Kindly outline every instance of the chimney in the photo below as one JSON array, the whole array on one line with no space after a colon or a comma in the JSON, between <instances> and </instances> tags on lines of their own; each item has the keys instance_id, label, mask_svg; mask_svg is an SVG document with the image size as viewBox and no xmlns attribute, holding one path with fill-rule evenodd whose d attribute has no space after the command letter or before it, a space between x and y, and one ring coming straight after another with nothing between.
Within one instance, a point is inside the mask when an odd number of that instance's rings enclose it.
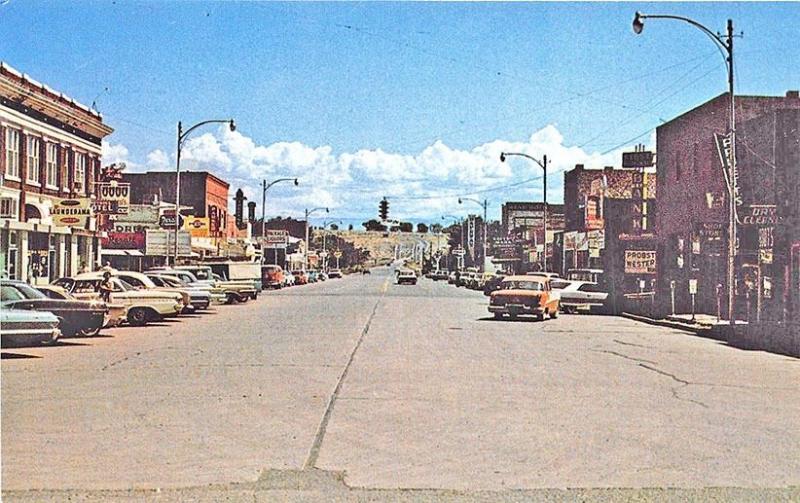
<instances>
[{"instance_id":1,"label":"chimney","mask_svg":"<svg viewBox=\"0 0 800 503\"><path fill-rule=\"evenodd\" d=\"M786 93L786 98L792 98L796 99L800 98L800 91L796 90L788 90Z\"/></svg>"}]
</instances>

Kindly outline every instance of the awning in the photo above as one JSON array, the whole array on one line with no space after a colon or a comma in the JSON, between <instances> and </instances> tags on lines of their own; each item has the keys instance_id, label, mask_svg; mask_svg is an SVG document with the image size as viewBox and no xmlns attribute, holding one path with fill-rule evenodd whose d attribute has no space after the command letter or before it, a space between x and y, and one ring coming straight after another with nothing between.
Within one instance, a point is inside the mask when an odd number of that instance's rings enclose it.
<instances>
[{"instance_id":1,"label":"awning","mask_svg":"<svg viewBox=\"0 0 800 503\"><path fill-rule=\"evenodd\" d=\"M101 254L105 256L130 256L143 257L144 255L140 250L136 249L102 249Z\"/></svg>"}]
</instances>

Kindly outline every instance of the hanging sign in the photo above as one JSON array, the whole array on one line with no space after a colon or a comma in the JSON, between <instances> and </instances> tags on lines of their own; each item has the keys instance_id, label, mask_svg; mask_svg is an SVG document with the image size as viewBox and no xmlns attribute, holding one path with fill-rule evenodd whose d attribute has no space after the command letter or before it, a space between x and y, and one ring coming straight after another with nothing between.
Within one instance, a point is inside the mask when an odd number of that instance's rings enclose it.
<instances>
[{"instance_id":1,"label":"hanging sign","mask_svg":"<svg viewBox=\"0 0 800 503\"><path fill-rule=\"evenodd\" d=\"M52 218L57 226L64 226L81 228L85 228L89 218L93 216L90 198L72 198L70 199L58 199L51 211Z\"/></svg>"},{"instance_id":2,"label":"hanging sign","mask_svg":"<svg viewBox=\"0 0 800 503\"><path fill-rule=\"evenodd\" d=\"M128 214L130 202L130 183L119 183L115 181L109 182L99 182L95 183L95 191L96 199L94 203L94 209L96 213L113 215Z\"/></svg>"},{"instance_id":3,"label":"hanging sign","mask_svg":"<svg viewBox=\"0 0 800 503\"><path fill-rule=\"evenodd\" d=\"M656 274L656 251L642 250L625 250L625 273L640 274Z\"/></svg>"}]
</instances>

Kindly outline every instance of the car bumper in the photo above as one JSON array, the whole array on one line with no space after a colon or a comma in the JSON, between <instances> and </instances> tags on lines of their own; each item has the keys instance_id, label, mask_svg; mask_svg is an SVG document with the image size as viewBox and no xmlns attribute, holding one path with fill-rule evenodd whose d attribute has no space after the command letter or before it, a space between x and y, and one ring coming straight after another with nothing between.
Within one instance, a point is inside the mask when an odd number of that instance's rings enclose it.
<instances>
[{"instance_id":1,"label":"car bumper","mask_svg":"<svg viewBox=\"0 0 800 503\"><path fill-rule=\"evenodd\" d=\"M489 312L496 313L516 315L523 315L527 314L534 315L544 314L544 308L540 306L528 306L520 304L508 304L504 305L490 305L488 308Z\"/></svg>"}]
</instances>

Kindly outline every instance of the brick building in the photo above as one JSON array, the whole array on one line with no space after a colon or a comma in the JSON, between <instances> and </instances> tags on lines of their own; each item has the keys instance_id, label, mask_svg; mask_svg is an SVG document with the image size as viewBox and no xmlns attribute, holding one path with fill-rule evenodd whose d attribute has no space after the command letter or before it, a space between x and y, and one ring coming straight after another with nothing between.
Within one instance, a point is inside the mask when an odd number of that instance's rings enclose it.
<instances>
[{"instance_id":1,"label":"brick building","mask_svg":"<svg viewBox=\"0 0 800 503\"><path fill-rule=\"evenodd\" d=\"M607 243L618 240L620 234L635 235L652 233L656 193L655 169L651 166L638 168L615 168L607 166L602 169L588 169L579 163L575 168L564 173L564 201L565 231L558 242L562 267L560 272L566 273L571 269L596 269L608 272L604 257ZM614 219L610 229L607 219ZM618 264L616 258L608 264Z\"/></svg>"},{"instance_id":2,"label":"brick building","mask_svg":"<svg viewBox=\"0 0 800 503\"><path fill-rule=\"evenodd\" d=\"M736 147L738 182L741 204L736 206L740 221L735 285L737 318L754 320L758 318L779 319L798 307L798 260L794 246L798 246L798 154L800 133L797 127L800 98L795 90L783 96L736 96L737 142ZM662 125L657 128L659 207L656 223L658 239L658 295L663 312L668 310L671 282L675 282L677 311L686 312L690 309L689 280L698 280L697 311L715 315L721 299L721 317L727 318L728 195L715 136L727 133L729 97L726 92Z\"/></svg>"},{"instance_id":3,"label":"brick building","mask_svg":"<svg viewBox=\"0 0 800 503\"><path fill-rule=\"evenodd\" d=\"M0 173L2 177L0 189L0 269L10 277L37 283L46 283L61 276L75 274L81 267L98 267L101 248L96 219L90 210L95 182L99 181L102 139L113 131L97 112L15 70L4 63L0 63ZM80 216L66 215L78 206ZM65 200L71 201L68 205L60 205Z\"/></svg>"},{"instance_id":4,"label":"brick building","mask_svg":"<svg viewBox=\"0 0 800 503\"><path fill-rule=\"evenodd\" d=\"M210 237L224 237L228 235L229 220L228 210L229 184L223 180L208 172L200 172L184 171L180 173L181 187L181 215L191 215L198 218L210 218ZM131 204L151 204L157 201L175 204L176 176L175 172L163 172L151 171L144 173L123 173L121 181L131 183Z\"/></svg>"}]
</instances>

